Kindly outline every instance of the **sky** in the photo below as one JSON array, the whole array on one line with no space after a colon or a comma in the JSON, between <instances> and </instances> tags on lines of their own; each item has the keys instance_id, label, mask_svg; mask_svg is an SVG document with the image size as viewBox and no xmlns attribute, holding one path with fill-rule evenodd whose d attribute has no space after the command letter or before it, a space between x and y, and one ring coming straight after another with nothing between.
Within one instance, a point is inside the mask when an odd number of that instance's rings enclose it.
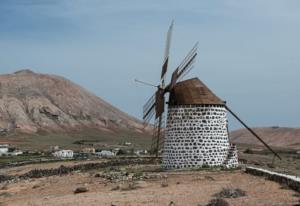
<instances>
[{"instance_id":1,"label":"sky","mask_svg":"<svg viewBox=\"0 0 300 206\"><path fill-rule=\"evenodd\" d=\"M171 46L169 66L167 80L171 79L170 75L192 47L195 42L199 42L197 61L194 68L185 78L198 77L216 94L251 127L275 126L300 127L300 40L300 0L254 0L250 1L230 0L191 0L183 1L167 0L163 1L157 0L148 1L134 0L0 0L0 74L11 73L21 69L30 69L36 72L61 75L73 81L122 110L138 118L142 118L142 106L155 91L156 89L133 82L135 78L158 85L164 51L166 34L171 20L175 21ZM230 117L230 129L236 129L242 127Z\"/></svg>"}]
</instances>

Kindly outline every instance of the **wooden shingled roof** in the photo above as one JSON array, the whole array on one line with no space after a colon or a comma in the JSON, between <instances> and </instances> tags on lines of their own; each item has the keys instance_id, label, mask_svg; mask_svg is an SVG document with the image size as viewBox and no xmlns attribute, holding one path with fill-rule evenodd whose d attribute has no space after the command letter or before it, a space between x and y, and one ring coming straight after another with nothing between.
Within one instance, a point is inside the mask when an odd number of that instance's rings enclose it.
<instances>
[{"instance_id":1,"label":"wooden shingled roof","mask_svg":"<svg viewBox=\"0 0 300 206\"><path fill-rule=\"evenodd\" d=\"M193 78L180 82L178 82L174 87L170 94L169 101L169 105L186 105L195 104L212 105L210 104L217 105L224 105L224 101L223 101L218 97L201 81L197 78Z\"/></svg>"}]
</instances>

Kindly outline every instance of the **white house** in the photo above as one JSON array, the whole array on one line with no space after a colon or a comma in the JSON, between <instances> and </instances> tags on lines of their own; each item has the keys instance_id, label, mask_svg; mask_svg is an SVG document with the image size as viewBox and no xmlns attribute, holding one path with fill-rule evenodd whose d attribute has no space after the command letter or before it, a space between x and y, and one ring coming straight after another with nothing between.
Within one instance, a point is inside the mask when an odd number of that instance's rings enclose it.
<instances>
[{"instance_id":1,"label":"white house","mask_svg":"<svg viewBox=\"0 0 300 206\"><path fill-rule=\"evenodd\" d=\"M19 150L15 150L15 151L9 153L9 155L14 156L18 156L23 154L23 151Z\"/></svg>"},{"instance_id":2,"label":"white house","mask_svg":"<svg viewBox=\"0 0 300 206\"><path fill-rule=\"evenodd\" d=\"M53 156L60 158L73 158L73 151L71 150L60 150L55 152L54 151Z\"/></svg>"},{"instance_id":3,"label":"white house","mask_svg":"<svg viewBox=\"0 0 300 206\"><path fill-rule=\"evenodd\" d=\"M0 156L3 155L7 154L9 149L9 145L7 144L4 144L0 145Z\"/></svg>"},{"instance_id":4,"label":"white house","mask_svg":"<svg viewBox=\"0 0 300 206\"><path fill-rule=\"evenodd\" d=\"M132 144L131 142L125 142L124 145L129 146L133 145Z\"/></svg>"},{"instance_id":5,"label":"white house","mask_svg":"<svg viewBox=\"0 0 300 206\"><path fill-rule=\"evenodd\" d=\"M135 153L135 154L139 156L141 155L145 155L149 153L148 152L147 150L137 150L133 152Z\"/></svg>"},{"instance_id":6,"label":"white house","mask_svg":"<svg viewBox=\"0 0 300 206\"><path fill-rule=\"evenodd\" d=\"M106 150L104 150L100 152L96 152L95 155L101 157L111 157L116 155L114 152Z\"/></svg>"}]
</instances>

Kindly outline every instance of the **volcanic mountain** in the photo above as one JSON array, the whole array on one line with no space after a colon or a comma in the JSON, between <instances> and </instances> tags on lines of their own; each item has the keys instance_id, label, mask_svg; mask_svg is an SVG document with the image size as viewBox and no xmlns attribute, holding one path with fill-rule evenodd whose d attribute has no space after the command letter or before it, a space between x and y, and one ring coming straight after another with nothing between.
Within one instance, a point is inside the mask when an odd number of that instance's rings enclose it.
<instances>
[{"instance_id":1,"label":"volcanic mountain","mask_svg":"<svg viewBox=\"0 0 300 206\"><path fill-rule=\"evenodd\" d=\"M275 126L275 127L253 128L254 131L267 143L271 146L281 147L285 147L297 149L300 149L300 128L295 128L279 127ZM250 132L245 129L240 129L238 130L232 131L230 134L231 141L235 143L238 143L254 145L261 145L261 144Z\"/></svg>"},{"instance_id":2,"label":"volcanic mountain","mask_svg":"<svg viewBox=\"0 0 300 206\"><path fill-rule=\"evenodd\" d=\"M42 74L35 73L30 70L22 70L12 74L0 75L0 127L1 131L18 131L28 133L35 133L39 131L45 131L64 132L76 130L83 128L95 128L100 130L111 131L118 129L127 130L131 130L139 132L143 132L143 124L137 119L121 111L115 107L81 87L62 77L54 75Z\"/></svg>"}]
</instances>

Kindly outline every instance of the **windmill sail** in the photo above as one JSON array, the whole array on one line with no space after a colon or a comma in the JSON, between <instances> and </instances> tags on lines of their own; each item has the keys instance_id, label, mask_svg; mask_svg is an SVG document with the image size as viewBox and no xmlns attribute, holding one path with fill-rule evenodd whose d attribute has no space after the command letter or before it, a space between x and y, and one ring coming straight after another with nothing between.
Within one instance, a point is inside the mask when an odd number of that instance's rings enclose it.
<instances>
[{"instance_id":1,"label":"windmill sail","mask_svg":"<svg viewBox=\"0 0 300 206\"><path fill-rule=\"evenodd\" d=\"M177 77L178 79L186 73L184 72L190 71L190 69L193 65L195 61L195 59L197 55L198 42L197 42L187 55L178 67L178 75Z\"/></svg>"},{"instance_id":2,"label":"windmill sail","mask_svg":"<svg viewBox=\"0 0 300 206\"><path fill-rule=\"evenodd\" d=\"M155 94L153 95L152 95L143 107L143 117L144 123L148 123L151 119L153 116L155 112L155 108L156 94Z\"/></svg>"},{"instance_id":3,"label":"windmill sail","mask_svg":"<svg viewBox=\"0 0 300 206\"><path fill-rule=\"evenodd\" d=\"M160 117L164 111L165 104L164 91L163 89L158 89L156 93L155 109L156 113L156 119Z\"/></svg>"},{"instance_id":4,"label":"windmill sail","mask_svg":"<svg viewBox=\"0 0 300 206\"><path fill-rule=\"evenodd\" d=\"M143 108L143 115L144 123L149 123L155 114L155 119L153 135L153 139L152 143L151 150L155 152L157 157L162 150L163 141L164 137L164 125L165 121L164 117L165 105L165 93L170 92L170 88L174 87L178 79L183 77L192 67L196 57L197 53L197 43L195 45L175 71L173 72L171 81L166 88L165 84L165 80L168 67L169 60L169 56L172 34L174 22L172 21L167 33L166 43L163 62L161 70L160 84L157 88L157 90L153 96L147 101Z\"/></svg>"},{"instance_id":5,"label":"windmill sail","mask_svg":"<svg viewBox=\"0 0 300 206\"><path fill-rule=\"evenodd\" d=\"M155 106L154 104L155 110L155 124L153 136L153 141L156 148L155 151L157 158L160 150L159 148L161 144L161 139L163 135L162 130L164 120L164 116L163 116L165 104L165 99L164 94L165 94L164 90L165 86L165 79L168 66L169 58L169 54L171 41L173 26L174 23L173 20L168 30L167 35L165 51L164 57L161 74L161 82L160 86L156 92L155 95Z\"/></svg>"},{"instance_id":6,"label":"windmill sail","mask_svg":"<svg viewBox=\"0 0 300 206\"><path fill-rule=\"evenodd\" d=\"M171 43L172 33L174 21L173 20L169 28L167 35L165 51L164 56L163 64L162 66L161 79L164 79L165 75L167 71L168 64L169 58L170 45Z\"/></svg>"},{"instance_id":7,"label":"windmill sail","mask_svg":"<svg viewBox=\"0 0 300 206\"><path fill-rule=\"evenodd\" d=\"M148 123L149 125L149 123L155 114L155 105L153 105L149 110L146 116L143 118L144 122L143 123L145 127Z\"/></svg>"},{"instance_id":8,"label":"windmill sail","mask_svg":"<svg viewBox=\"0 0 300 206\"><path fill-rule=\"evenodd\" d=\"M171 87L167 89L169 90L169 89L174 87L177 81L178 77L178 69L180 68L177 68L172 74L170 86L168 87Z\"/></svg>"}]
</instances>

